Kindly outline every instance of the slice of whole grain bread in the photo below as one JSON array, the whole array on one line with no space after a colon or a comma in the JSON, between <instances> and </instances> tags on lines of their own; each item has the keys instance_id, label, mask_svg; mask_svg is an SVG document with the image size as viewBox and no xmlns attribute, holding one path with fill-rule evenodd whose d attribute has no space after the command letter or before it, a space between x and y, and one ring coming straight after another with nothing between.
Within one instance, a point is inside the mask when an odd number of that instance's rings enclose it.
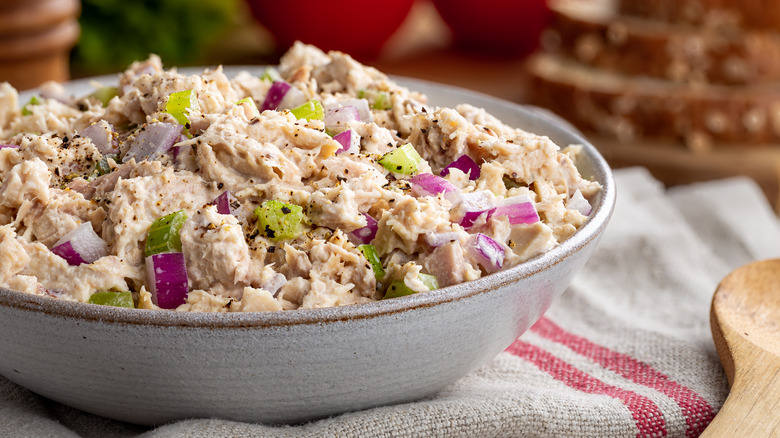
<instances>
[{"instance_id":1,"label":"slice of whole grain bread","mask_svg":"<svg viewBox=\"0 0 780 438\"><path fill-rule=\"evenodd\" d=\"M558 0L550 3L554 18L542 40L545 51L570 57L586 65L628 75L641 75L667 79L673 81L730 84L743 84L780 80L780 33L767 31L726 31L682 24L671 24L656 20L620 15L609 1Z\"/></svg>"},{"instance_id":2,"label":"slice of whole grain bread","mask_svg":"<svg viewBox=\"0 0 780 438\"><path fill-rule=\"evenodd\" d=\"M780 141L780 83L766 83L738 86L678 83L661 79L625 75L591 67L563 57L541 52L528 60L528 72L531 80L529 97L532 103L550 109L581 129L627 140L642 138L680 139L694 149L703 149L714 142L757 146Z\"/></svg>"},{"instance_id":3,"label":"slice of whole grain bread","mask_svg":"<svg viewBox=\"0 0 780 438\"><path fill-rule=\"evenodd\" d=\"M775 30L780 29L780 1L776 0L618 0L618 9L621 14L654 19L674 23L683 23L713 27L737 27L747 29L762 29Z\"/></svg>"}]
</instances>

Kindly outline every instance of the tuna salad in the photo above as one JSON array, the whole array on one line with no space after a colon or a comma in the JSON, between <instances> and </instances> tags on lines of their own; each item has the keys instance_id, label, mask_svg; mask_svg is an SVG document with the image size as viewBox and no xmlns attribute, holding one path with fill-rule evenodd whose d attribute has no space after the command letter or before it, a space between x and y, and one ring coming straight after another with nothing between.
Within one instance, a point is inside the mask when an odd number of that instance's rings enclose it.
<instances>
[{"instance_id":1,"label":"tuna salad","mask_svg":"<svg viewBox=\"0 0 780 438\"><path fill-rule=\"evenodd\" d=\"M282 57L279 65L259 74L242 72L229 78L219 66L191 76L165 68L156 55L128 67L114 84L96 84L93 94L72 97L60 84L45 83L32 98L21 101L14 87L0 83L0 287L65 300L144 309L221 312L272 311L348 305L398 297L467 282L516 265L550 249L573 234L590 215L590 200L601 189L598 183L584 179L573 164L580 146L561 148L545 137L508 126L481 109L464 103L452 109L430 105L425 95L399 85L386 75L345 55L298 43Z\"/></svg>"}]
</instances>

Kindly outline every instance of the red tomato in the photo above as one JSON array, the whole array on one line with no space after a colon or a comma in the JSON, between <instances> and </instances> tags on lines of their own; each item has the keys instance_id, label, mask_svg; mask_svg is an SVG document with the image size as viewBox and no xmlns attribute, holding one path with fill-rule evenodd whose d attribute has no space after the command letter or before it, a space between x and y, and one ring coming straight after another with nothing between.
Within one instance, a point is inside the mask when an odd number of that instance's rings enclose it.
<instances>
[{"instance_id":1,"label":"red tomato","mask_svg":"<svg viewBox=\"0 0 780 438\"><path fill-rule=\"evenodd\" d=\"M551 14L546 0L433 0L438 11L453 33L456 44L461 47L496 54L503 54L511 56L525 56L538 47L540 35L549 22Z\"/></svg>"},{"instance_id":2,"label":"red tomato","mask_svg":"<svg viewBox=\"0 0 780 438\"><path fill-rule=\"evenodd\" d=\"M409 13L414 0L300 0L296 1L280 0L248 0L252 14L275 38L278 52L283 52L297 40L315 45L324 50L340 50L362 60L369 60L376 57L385 43L399 27Z\"/></svg>"}]
</instances>

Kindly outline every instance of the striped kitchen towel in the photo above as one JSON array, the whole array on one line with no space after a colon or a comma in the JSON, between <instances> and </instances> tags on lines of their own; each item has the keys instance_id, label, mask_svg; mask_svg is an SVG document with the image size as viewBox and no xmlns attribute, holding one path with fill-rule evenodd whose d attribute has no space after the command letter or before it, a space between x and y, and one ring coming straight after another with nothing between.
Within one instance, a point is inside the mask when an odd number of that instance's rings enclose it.
<instances>
[{"instance_id":1,"label":"striped kitchen towel","mask_svg":"<svg viewBox=\"0 0 780 438\"><path fill-rule=\"evenodd\" d=\"M729 390L711 339L709 324L709 303L718 282L733 269L752 260L780 257L780 228L776 217L755 183L745 178L722 180L666 190L641 167L616 171L618 198L613 218L593 257L543 318L492 361L436 395L420 401L350 413L302 425L275 427L211 419L189 420L150 429L98 418L40 398L0 377L0 436L105 437L428 437L697 437L717 413Z\"/></svg>"}]
</instances>

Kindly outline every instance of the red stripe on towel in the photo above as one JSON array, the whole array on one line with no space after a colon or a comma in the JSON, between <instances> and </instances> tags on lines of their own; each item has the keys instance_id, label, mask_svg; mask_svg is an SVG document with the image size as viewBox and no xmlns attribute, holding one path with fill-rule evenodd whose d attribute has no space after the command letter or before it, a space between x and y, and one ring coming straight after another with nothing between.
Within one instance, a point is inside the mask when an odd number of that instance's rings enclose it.
<instances>
[{"instance_id":1,"label":"red stripe on towel","mask_svg":"<svg viewBox=\"0 0 780 438\"><path fill-rule=\"evenodd\" d=\"M543 337L566 346L575 352L622 376L627 379L655 390L665 395L673 400L680 406L687 425L686 436L691 437L698 437L714 417L714 411L711 405L693 390L672 380L649 365L622 353L617 352L596 344L580 336L567 332L546 317L542 317L530 330Z\"/></svg>"},{"instance_id":2,"label":"red stripe on towel","mask_svg":"<svg viewBox=\"0 0 780 438\"><path fill-rule=\"evenodd\" d=\"M524 342L518 339L505 350L530 362L556 379L570 387L586 393L606 395L620 400L629 409L639 431L636 437L658 437L668 435L664 417L658 406L650 399L637 393L607 384L583 372L541 348Z\"/></svg>"}]
</instances>

